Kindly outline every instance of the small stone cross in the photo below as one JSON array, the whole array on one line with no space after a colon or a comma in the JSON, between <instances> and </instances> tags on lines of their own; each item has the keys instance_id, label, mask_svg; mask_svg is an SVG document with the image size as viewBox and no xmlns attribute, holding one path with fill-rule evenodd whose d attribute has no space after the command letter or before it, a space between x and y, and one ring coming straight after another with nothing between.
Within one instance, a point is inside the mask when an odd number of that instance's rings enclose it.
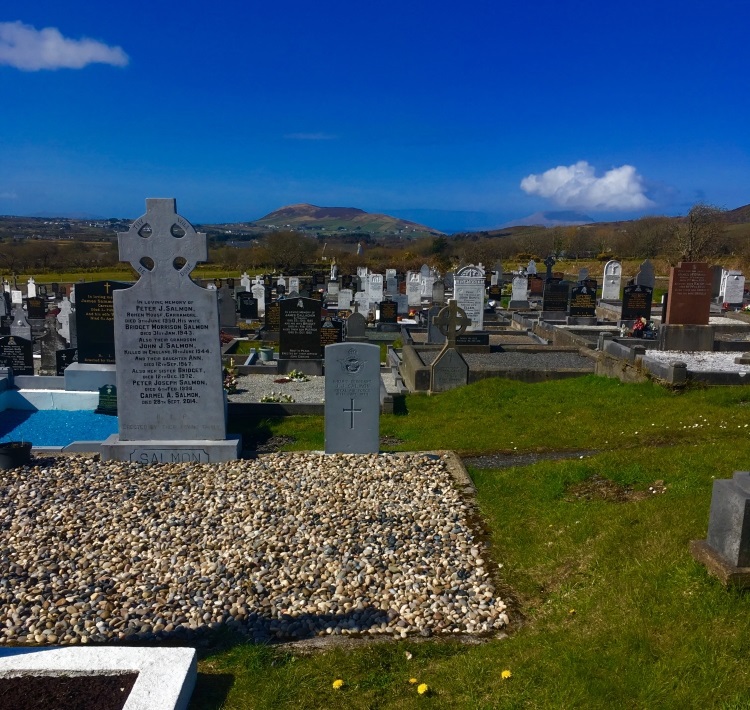
<instances>
[{"instance_id":1,"label":"small stone cross","mask_svg":"<svg viewBox=\"0 0 750 710\"><path fill-rule=\"evenodd\" d=\"M553 278L552 269L556 263L556 261L552 255L550 255L545 259L544 264L546 268L546 273L545 277L548 282Z\"/></svg>"},{"instance_id":2,"label":"small stone cross","mask_svg":"<svg viewBox=\"0 0 750 710\"><path fill-rule=\"evenodd\" d=\"M441 309L437 316L433 316L433 324L437 326L442 335L446 336L447 339L446 348L455 348L456 344L456 337L464 333L471 322L464 310L458 307L455 300L451 300L447 306Z\"/></svg>"},{"instance_id":3,"label":"small stone cross","mask_svg":"<svg viewBox=\"0 0 750 710\"><path fill-rule=\"evenodd\" d=\"M118 233L118 243L120 260L129 262L137 272L147 279L153 278L173 284L189 274L198 262L207 261L207 248L206 235L195 231L191 224L176 213L176 200L172 198L152 198L146 200L146 213L132 224L128 232Z\"/></svg>"}]
</instances>

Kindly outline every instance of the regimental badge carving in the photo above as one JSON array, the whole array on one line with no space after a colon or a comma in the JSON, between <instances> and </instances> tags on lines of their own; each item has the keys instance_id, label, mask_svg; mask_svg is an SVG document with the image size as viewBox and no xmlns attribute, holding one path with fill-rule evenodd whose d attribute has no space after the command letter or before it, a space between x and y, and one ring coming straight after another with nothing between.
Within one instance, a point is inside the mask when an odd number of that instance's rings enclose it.
<instances>
[{"instance_id":1,"label":"regimental badge carving","mask_svg":"<svg viewBox=\"0 0 750 710\"><path fill-rule=\"evenodd\" d=\"M357 374L364 366L364 362L358 358L356 348L350 348L347 352L347 356L338 360L343 370L350 374Z\"/></svg>"}]
</instances>

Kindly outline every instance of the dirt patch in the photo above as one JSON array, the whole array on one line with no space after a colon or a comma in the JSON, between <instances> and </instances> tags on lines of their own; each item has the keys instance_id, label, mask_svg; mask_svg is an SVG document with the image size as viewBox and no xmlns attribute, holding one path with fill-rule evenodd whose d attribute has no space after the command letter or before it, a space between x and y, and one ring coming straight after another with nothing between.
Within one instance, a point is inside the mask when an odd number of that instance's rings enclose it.
<instances>
[{"instance_id":1,"label":"dirt patch","mask_svg":"<svg viewBox=\"0 0 750 710\"><path fill-rule=\"evenodd\" d=\"M503 468L532 465L544 460L558 460L589 457L600 453L595 450L581 450L579 451L557 452L535 452L520 454L498 452L475 456L470 455L461 457L463 462L466 466L472 466L478 468Z\"/></svg>"},{"instance_id":2,"label":"dirt patch","mask_svg":"<svg viewBox=\"0 0 750 710\"><path fill-rule=\"evenodd\" d=\"M63 676L27 675L16 677L7 677L0 679L0 710L47 710L52 707L58 710L84 710L88 708L96 708L100 710L122 710L137 677L137 672L117 675Z\"/></svg>"},{"instance_id":3,"label":"dirt patch","mask_svg":"<svg viewBox=\"0 0 750 710\"><path fill-rule=\"evenodd\" d=\"M404 443L403 439L393 436L385 435L380 437L380 443L381 447L395 446Z\"/></svg>"},{"instance_id":4,"label":"dirt patch","mask_svg":"<svg viewBox=\"0 0 750 710\"><path fill-rule=\"evenodd\" d=\"M595 473L593 476L568 488L566 500L570 502L583 501L607 501L617 503L636 502L652 496L665 493L667 488L661 480L654 482L646 491L637 491L603 477Z\"/></svg>"},{"instance_id":5,"label":"dirt patch","mask_svg":"<svg viewBox=\"0 0 750 710\"><path fill-rule=\"evenodd\" d=\"M295 438L291 436L272 436L265 441L258 443L255 449L256 453L259 454L275 453L280 451L283 446L294 443Z\"/></svg>"}]
</instances>

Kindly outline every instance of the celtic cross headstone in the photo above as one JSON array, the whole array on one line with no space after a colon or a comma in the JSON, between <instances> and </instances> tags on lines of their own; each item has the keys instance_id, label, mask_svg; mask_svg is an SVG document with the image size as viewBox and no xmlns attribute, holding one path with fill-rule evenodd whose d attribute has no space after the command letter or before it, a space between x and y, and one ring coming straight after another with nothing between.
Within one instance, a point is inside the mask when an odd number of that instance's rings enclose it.
<instances>
[{"instance_id":1,"label":"celtic cross headstone","mask_svg":"<svg viewBox=\"0 0 750 710\"><path fill-rule=\"evenodd\" d=\"M237 458L238 440L227 441L218 313L217 291L204 289L191 280L190 273L198 262L207 261L206 234L196 232L189 222L177 214L175 199L146 199L147 213L134 222L128 231L118 234L120 259L130 263L141 276L134 286L114 292L119 435L109 438L103 447L104 457L148 463L189 461L209 462Z\"/></svg>"},{"instance_id":2,"label":"celtic cross headstone","mask_svg":"<svg viewBox=\"0 0 750 710\"><path fill-rule=\"evenodd\" d=\"M446 338L446 343L432 364L430 376L430 392L441 392L467 384L469 368L464 358L456 348L456 337L464 333L471 324L471 320L464 311L457 304L455 300L451 300L448 306L444 308L434 317L433 322Z\"/></svg>"}]
</instances>

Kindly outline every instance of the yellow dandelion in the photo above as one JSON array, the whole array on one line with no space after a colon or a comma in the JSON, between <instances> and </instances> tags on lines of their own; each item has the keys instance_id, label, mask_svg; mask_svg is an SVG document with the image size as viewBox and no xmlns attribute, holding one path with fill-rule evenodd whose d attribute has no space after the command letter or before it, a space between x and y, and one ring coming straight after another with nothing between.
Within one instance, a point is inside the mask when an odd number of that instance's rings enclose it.
<instances>
[{"instance_id":1,"label":"yellow dandelion","mask_svg":"<svg viewBox=\"0 0 750 710\"><path fill-rule=\"evenodd\" d=\"M344 681L341 679L337 679L333 681L332 686L333 688L337 690L341 688L344 684Z\"/></svg>"},{"instance_id":2,"label":"yellow dandelion","mask_svg":"<svg viewBox=\"0 0 750 710\"><path fill-rule=\"evenodd\" d=\"M428 692L429 688L427 684L423 683L417 687L417 692L421 695L422 695Z\"/></svg>"},{"instance_id":3,"label":"yellow dandelion","mask_svg":"<svg viewBox=\"0 0 750 710\"><path fill-rule=\"evenodd\" d=\"M506 669L502 671L501 676L502 680L508 679L512 677L512 673L510 670Z\"/></svg>"},{"instance_id":4,"label":"yellow dandelion","mask_svg":"<svg viewBox=\"0 0 750 710\"><path fill-rule=\"evenodd\" d=\"M411 684L416 684L418 682L417 679L412 677L413 678L410 678L408 682Z\"/></svg>"}]
</instances>

